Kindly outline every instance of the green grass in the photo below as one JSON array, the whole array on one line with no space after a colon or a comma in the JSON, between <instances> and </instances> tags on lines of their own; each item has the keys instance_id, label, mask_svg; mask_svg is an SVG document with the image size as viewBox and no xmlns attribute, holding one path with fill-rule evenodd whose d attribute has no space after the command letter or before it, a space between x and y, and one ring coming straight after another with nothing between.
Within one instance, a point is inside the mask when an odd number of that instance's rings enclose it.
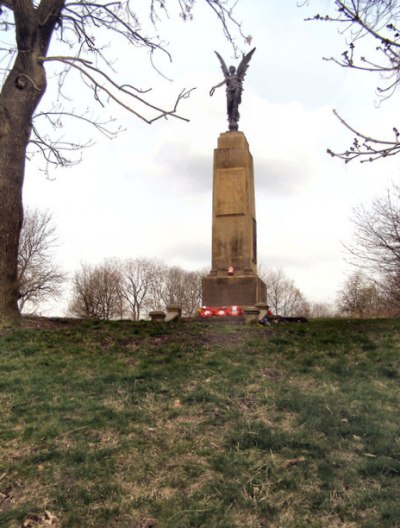
<instances>
[{"instance_id":1,"label":"green grass","mask_svg":"<svg viewBox=\"0 0 400 528\"><path fill-rule=\"evenodd\" d=\"M0 334L0 526L10 528L38 526L113 528L184 528L188 527L237 528L349 527L379 528L400 527L400 320L324 320L301 324L258 327L211 325L204 323L167 324L116 322L45 324L38 328L25 328Z\"/></svg>"}]
</instances>

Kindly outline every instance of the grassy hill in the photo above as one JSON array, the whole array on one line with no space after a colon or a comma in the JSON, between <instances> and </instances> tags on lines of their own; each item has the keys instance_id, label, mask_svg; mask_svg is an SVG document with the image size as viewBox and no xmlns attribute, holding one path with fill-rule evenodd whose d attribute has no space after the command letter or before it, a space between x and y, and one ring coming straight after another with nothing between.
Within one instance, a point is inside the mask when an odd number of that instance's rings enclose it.
<instances>
[{"instance_id":1,"label":"grassy hill","mask_svg":"<svg viewBox=\"0 0 400 528\"><path fill-rule=\"evenodd\" d=\"M0 333L0 527L57 527L181 528L192 527L226 528L361 527L400 527L400 320L347 321L329 320L267 327L196 323L167 324L115 322L28 321L25 328Z\"/></svg>"}]
</instances>

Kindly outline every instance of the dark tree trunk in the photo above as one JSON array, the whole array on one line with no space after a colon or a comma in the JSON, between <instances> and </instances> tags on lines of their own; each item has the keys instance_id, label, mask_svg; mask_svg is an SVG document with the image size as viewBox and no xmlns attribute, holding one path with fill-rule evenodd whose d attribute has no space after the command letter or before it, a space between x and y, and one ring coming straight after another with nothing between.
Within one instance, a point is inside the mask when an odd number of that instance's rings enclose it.
<instances>
[{"instance_id":1,"label":"dark tree trunk","mask_svg":"<svg viewBox=\"0 0 400 528\"><path fill-rule=\"evenodd\" d=\"M14 105L8 105L5 109L3 104L0 113L0 239L1 254L0 259L0 316L3 323L8 323L19 315L17 304L18 296L17 271L17 261L19 238L23 218L22 199L22 188L24 176L25 155L27 142L26 123L23 128L18 128L22 121L8 108ZM12 130L19 130L22 132L16 133Z\"/></svg>"},{"instance_id":2,"label":"dark tree trunk","mask_svg":"<svg viewBox=\"0 0 400 528\"><path fill-rule=\"evenodd\" d=\"M26 151L31 132L32 117L46 89L46 74L41 59L46 53L54 26L63 5L63 1L55 0L43 0L36 10L31 0L14 0L13 4L18 52L15 63L3 85L0 95L0 325L9 324L19 318L17 268L19 239L23 218L22 193L25 168Z\"/></svg>"},{"instance_id":3,"label":"dark tree trunk","mask_svg":"<svg viewBox=\"0 0 400 528\"><path fill-rule=\"evenodd\" d=\"M0 264L0 321L7 323L19 316L17 303L18 297L17 270L17 261L19 237L23 219L22 192L24 177L26 151L30 135L32 115L45 90L45 78L42 66L37 66L37 72L21 73L17 64L10 73L0 96L0 245L1 249Z\"/></svg>"}]
</instances>

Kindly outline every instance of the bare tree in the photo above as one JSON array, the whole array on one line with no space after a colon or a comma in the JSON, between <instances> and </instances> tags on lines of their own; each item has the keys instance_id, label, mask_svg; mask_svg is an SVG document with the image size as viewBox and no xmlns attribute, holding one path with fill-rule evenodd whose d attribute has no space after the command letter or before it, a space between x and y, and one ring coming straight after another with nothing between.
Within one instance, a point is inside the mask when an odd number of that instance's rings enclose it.
<instances>
[{"instance_id":1,"label":"bare tree","mask_svg":"<svg viewBox=\"0 0 400 528\"><path fill-rule=\"evenodd\" d=\"M385 196L374 200L370 208L362 206L354 210L352 220L355 227L354 242L346 248L350 254L352 263L359 267L366 268L386 279L389 275L395 277L400 274L400 186L395 185L392 190L388 190Z\"/></svg>"},{"instance_id":2,"label":"bare tree","mask_svg":"<svg viewBox=\"0 0 400 528\"><path fill-rule=\"evenodd\" d=\"M96 266L82 265L81 270L75 273L73 280L73 287L72 298L69 308L71 315L81 318L98 319L109 320L122 318L124 313L122 289L122 285L123 279L119 262L115 260L106 260L101 264Z\"/></svg>"},{"instance_id":3,"label":"bare tree","mask_svg":"<svg viewBox=\"0 0 400 528\"><path fill-rule=\"evenodd\" d=\"M184 315L192 316L196 314L202 302L202 280L206 277L208 273L208 269L198 269L200 270L190 271L186 273L185 281L186 287L185 303L183 304L184 310Z\"/></svg>"},{"instance_id":4,"label":"bare tree","mask_svg":"<svg viewBox=\"0 0 400 528\"><path fill-rule=\"evenodd\" d=\"M260 273L261 278L263 279L267 286L267 301L274 313L283 317L296 316L307 316L310 308L309 304L299 289L295 286L294 281L286 277L282 270Z\"/></svg>"},{"instance_id":5,"label":"bare tree","mask_svg":"<svg viewBox=\"0 0 400 528\"><path fill-rule=\"evenodd\" d=\"M354 210L352 220L355 227L353 243L345 247L349 254L349 260L358 269L367 272L379 289L380 295L386 297L387 311L391 313L400 309L400 186L394 185L392 189L387 191L383 197L375 199L370 207L361 206Z\"/></svg>"},{"instance_id":6,"label":"bare tree","mask_svg":"<svg viewBox=\"0 0 400 528\"><path fill-rule=\"evenodd\" d=\"M176 266L171 267L157 260L139 259L131 261L133 266L128 275L125 269L124 297L128 302L130 316L145 310L165 309L172 304L181 307L183 316L192 316L201 304L202 292L201 279L208 273L204 270L188 271ZM140 307L139 312L133 308L135 295L139 299Z\"/></svg>"},{"instance_id":7,"label":"bare tree","mask_svg":"<svg viewBox=\"0 0 400 528\"><path fill-rule=\"evenodd\" d=\"M177 304L182 307L182 314L186 316L193 316L201 305L202 297L202 280L207 274L206 270L187 271L183 270L182 283L182 297L177 299Z\"/></svg>"},{"instance_id":8,"label":"bare tree","mask_svg":"<svg viewBox=\"0 0 400 528\"><path fill-rule=\"evenodd\" d=\"M381 296L384 301L384 315L391 316L399 316L400 312L400 272L398 273L394 273L379 281L378 285Z\"/></svg>"},{"instance_id":9,"label":"bare tree","mask_svg":"<svg viewBox=\"0 0 400 528\"><path fill-rule=\"evenodd\" d=\"M170 305L178 305L182 310L182 315L189 316L194 314L201 303L201 279L207 273L203 271L188 271L176 266L170 267L156 259L139 258L122 261L117 259L106 260L100 265L94 266L82 265L81 269L75 275L73 281L73 292L69 310L72 315L83 318L112 319L126 317L136 321L152 309L164 309Z\"/></svg>"},{"instance_id":10,"label":"bare tree","mask_svg":"<svg viewBox=\"0 0 400 528\"><path fill-rule=\"evenodd\" d=\"M158 285L162 280L165 267L162 263L154 259L141 258L135 259L128 259L123 263L122 270L123 277L122 290L122 294L125 304L125 313L133 320L139 320L145 309L149 310L154 304L152 296L158 289Z\"/></svg>"},{"instance_id":11,"label":"bare tree","mask_svg":"<svg viewBox=\"0 0 400 528\"><path fill-rule=\"evenodd\" d=\"M110 136L114 133L104 122L97 120L89 113L80 113L72 108L62 109L53 103L47 111L38 109L50 80L62 90L67 75L75 74L82 83L82 87L90 89L95 100L103 107L111 102L120 106L138 118L148 123L167 117L182 118L177 112L178 105L191 91L183 89L168 108L162 108L150 99L149 90L132 84L132 78L122 79L116 75L111 54L102 44L107 36L127 45L144 48L152 59L157 51L169 55L160 38L150 38L145 30L143 18L136 3L126 0L120 2L79 0L72 2L65 0L0 0L0 27L3 32L9 31L11 36L0 44L0 71L3 75L0 90L0 205L0 324L7 324L19 317L17 263L19 237L23 219L22 192L26 160L31 147L42 154L48 164L65 165L71 162L68 154L83 146L47 135L39 125L44 122L57 129L61 118L75 117ZM232 2L220 0L174 0L184 20L191 19L193 6L200 2L214 11L227 37L231 41L230 22L234 23L231 13ZM158 23L171 0L149 0L143 5L153 23ZM50 44L57 40L57 54L49 55ZM59 68L52 77L47 76L49 64Z\"/></svg>"},{"instance_id":12,"label":"bare tree","mask_svg":"<svg viewBox=\"0 0 400 528\"><path fill-rule=\"evenodd\" d=\"M396 0L335 0L331 3L335 6L335 14L318 14L314 16L313 20L338 23L346 37L346 48L339 58L332 57L326 58L342 67L369 72L379 73L382 84L377 89L377 93L384 99L390 97L400 85L400 33L399 29L400 17L400 2ZM364 162L395 155L400 152L399 129L394 125L385 139L379 138L360 132L334 111L338 118L355 136L353 143L348 149L342 152L335 152L328 148L328 153L343 159L347 162L356 159Z\"/></svg>"},{"instance_id":13,"label":"bare tree","mask_svg":"<svg viewBox=\"0 0 400 528\"><path fill-rule=\"evenodd\" d=\"M164 270L163 281L161 285L160 295L163 307L171 305L176 305L181 307L183 316L192 316L201 305L202 293L202 278L207 274L203 271L188 271L176 266L168 267Z\"/></svg>"},{"instance_id":14,"label":"bare tree","mask_svg":"<svg viewBox=\"0 0 400 528\"><path fill-rule=\"evenodd\" d=\"M37 209L28 209L25 214L18 250L18 275L19 297L18 304L21 312L27 304L36 307L41 302L60 294L61 287L65 280L64 274L53 261L53 251L57 244L56 228L53 223L51 214L47 211L41 211Z\"/></svg>"},{"instance_id":15,"label":"bare tree","mask_svg":"<svg viewBox=\"0 0 400 528\"><path fill-rule=\"evenodd\" d=\"M381 315L386 312L387 301L380 291L378 286L375 281L369 278L361 271L356 271L347 279L342 288L338 293L337 303L339 310L338 315L344 314L356 317L369 317Z\"/></svg>"},{"instance_id":16,"label":"bare tree","mask_svg":"<svg viewBox=\"0 0 400 528\"><path fill-rule=\"evenodd\" d=\"M333 314L334 315L332 306L328 303L320 302L312 302L310 305L309 315L308 316L312 318L326 318L333 317Z\"/></svg>"}]
</instances>

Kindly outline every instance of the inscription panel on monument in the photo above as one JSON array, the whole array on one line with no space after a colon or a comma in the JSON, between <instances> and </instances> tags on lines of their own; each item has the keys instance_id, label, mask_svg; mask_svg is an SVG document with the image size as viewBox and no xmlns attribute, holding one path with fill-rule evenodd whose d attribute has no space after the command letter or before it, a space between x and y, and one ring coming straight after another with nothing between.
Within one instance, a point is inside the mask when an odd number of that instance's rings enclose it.
<instances>
[{"instance_id":1,"label":"inscription panel on monument","mask_svg":"<svg viewBox=\"0 0 400 528\"><path fill-rule=\"evenodd\" d=\"M216 169L229 169L234 168L247 167L251 165L251 155L245 152L241 149L236 148L224 149L215 151L214 161Z\"/></svg>"},{"instance_id":2,"label":"inscription panel on monument","mask_svg":"<svg viewBox=\"0 0 400 528\"><path fill-rule=\"evenodd\" d=\"M242 169L231 169L227 170L218 170L215 179L215 197L216 195L215 212L216 216L242 214L246 214L247 204L246 175L246 171Z\"/></svg>"}]
</instances>

